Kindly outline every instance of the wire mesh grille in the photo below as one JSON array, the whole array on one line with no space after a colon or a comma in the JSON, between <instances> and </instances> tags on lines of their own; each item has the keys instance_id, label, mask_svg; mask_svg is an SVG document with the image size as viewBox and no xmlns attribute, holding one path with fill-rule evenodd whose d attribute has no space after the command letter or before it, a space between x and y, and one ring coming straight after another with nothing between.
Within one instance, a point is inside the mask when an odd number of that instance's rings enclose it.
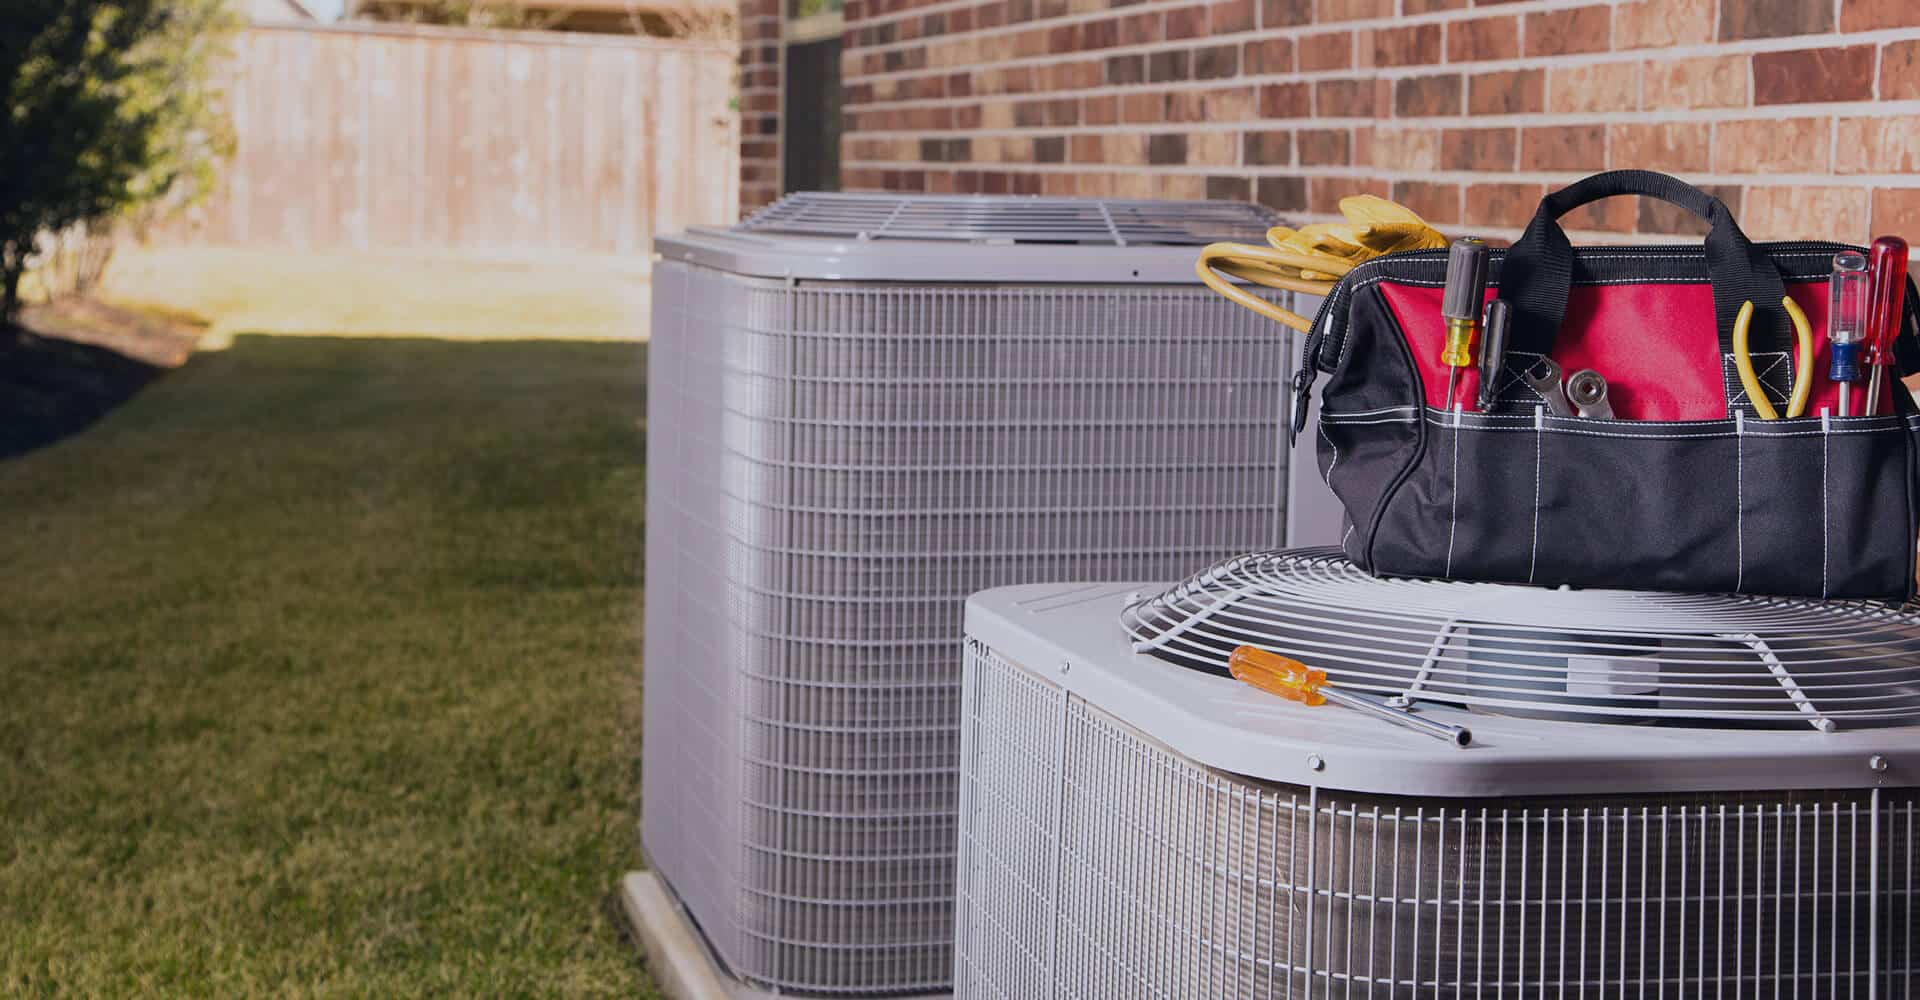
<instances>
[{"instance_id":1,"label":"wire mesh grille","mask_svg":"<svg viewBox=\"0 0 1920 1000\"><path fill-rule=\"evenodd\" d=\"M965 597L982 588L1047 579L1172 578L1224 555L1283 538L1287 338L1200 287L787 285L666 261L657 265L650 387L644 819L648 852L736 976L791 993L901 993L944 989L950 981L962 617Z\"/></svg>"},{"instance_id":2,"label":"wire mesh grille","mask_svg":"<svg viewBox=\"0 0 1920 1000\"><path fill-rule=\"evenodd\" d=\"M1865 602L1829 602L1749 596L1558 590L1446 581L1373 578L1331 549L1236 556L1126 610L1121 620L1138 649L1187 666L1224 674L1227 655L1242 643L1261 646L1322 666L1344 686L1503 714L1586 721L1690 726L1860 728L1920 720L1920 612Z\"/></svg>"},{"instance_id":3,"label":"wire mesh grille","mask_svg":"<svg viewBox=\"0 0 1920 1000\"><path fill-rule=\"evenodd\" d=\"M751 215L739 228L752 231L876 239L908 239L1008 243L1062 243L1115 246L1198 245L1221 240L1259 240L1277 220L1269 210L1253 204L1230 201L1109 200L1085 198L995 197L806 192L789 195Z\"/></svg>"},{"instance_id":4,"label":"wire mesh grille","mask_svg":"<svg viewBox=\"0 0 1920 1000\"><path fill-rule=\"evenodd\" d=\"M1253 782L1203 768L978 644L968 644L956 974L956 998L1309 997L1911 997L1916 973L1916 800L1913 790L1481 801L1365 797Z\"/></svg>"}]
</instances>

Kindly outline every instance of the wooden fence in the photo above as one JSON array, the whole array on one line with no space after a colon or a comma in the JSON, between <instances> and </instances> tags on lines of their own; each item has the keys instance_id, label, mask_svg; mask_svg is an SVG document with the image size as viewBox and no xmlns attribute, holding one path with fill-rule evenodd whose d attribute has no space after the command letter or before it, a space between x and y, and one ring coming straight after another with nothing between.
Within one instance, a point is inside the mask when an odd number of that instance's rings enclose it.
<instances>
[{"instance_id":1,"label":"wooden fence","mask_svg":"<svg viewBox=\"0 0 1920 1000\"><path fill-rule=\"evenodd\" d=\"M735 52L728 46L619 37L357 25L330 28L273 25L251 27L239 37L226 89L239 145L218 193L156 234L161 244L307 250L420 249L486 253L538 251L645 254L654 234L697 223L728 223L737 217L737 124L731 109Z\"/></svg>"}]
</instances>

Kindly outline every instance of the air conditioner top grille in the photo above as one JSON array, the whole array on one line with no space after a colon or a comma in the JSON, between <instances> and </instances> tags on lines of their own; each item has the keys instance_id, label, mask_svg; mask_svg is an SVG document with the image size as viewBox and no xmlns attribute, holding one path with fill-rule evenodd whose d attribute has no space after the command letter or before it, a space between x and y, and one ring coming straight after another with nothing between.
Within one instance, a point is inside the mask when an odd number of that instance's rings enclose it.
<instances>
[{"instance_id":1,"label":"air conditioner top grille","mask_svg":"<svg viewBox=\"0 0 1920 1000\"><path fill-rule=\"evenodd\" d=\"M1193 668L1224 674L1227 654L1242 644L1267 648L1325 669L1343 687L1495 714L1601 723L1723 728L1858 729L1920 720L1920 608L1747 596L1549 589L1446 581L1373 578L1331 549L1249 555L1229 560L1126 610L1121 619L1136 648Z\"/></svg>"},{"instance_id":2,"label":"air conditioner top grille","mask_svg":"<svg viewBox=\"0 0 1920 1000\"><path fill-rule=\"evenodd\" d=\"M756 212L736 228L751 232L878 240L921 240L997 244L1073 244L1107 246L1196 246L1224 240L1261 240L1278 219L1259 205L1229 201L1168 201L1016 196L955 196L809 192L792 194Z\"/></svg>"},{"instance_id":3,"label":"air conditioner top grille","mask_svg":"<svg viewBox=\"0 0 1920 1000\"><path fill-rule=\"evenodd\" d=\"M1742 643L1712 641L1712 600L1690 625L1679 605L1625 625L1619 611L1600 611L1573 635L1548 638L1484 585L1442 586L1397 580L1356 602L1365 589L1320 591L1304 578L1356 584L1364 577L1328 549L1233 559L1181 586L1080 583L1007 587L975 594L967 604L969 641L1046 678L1062 690L1206 767L1256 780L1374 794L1468 799L1507 796L1587 796L1920 786L1920 726L1891 717L1916 696L1913 660L1880 652L1876 645L1912 641L1912 614L1857 605L1805 608L1805 602L1724 598L1747 616L1741 626L1767 643L1818 711L1838 722L1831 732L1801 721L1780 725L1775 703L1805 717L1757 652ZM1379 696L1408 689L1452 610L1459 616L1411 710L1434 721L1472 727L1473 745L1462 748L1335 703L1311 708L1206 670L1252 629L1280 638L1268 646L1314 662L1345 687ZM1471 689L1425 694L1464 663L1481 665L1505 692ZM1736 713L1759 714L1759 721L1702 716L1689 700L1703 694L1738 699ZM1394 589L1474 591L1452 607L1397 600ZM1848 661L1864 665L1851 680L1835 672ZM1373 662L1369 680L1350 661ZM1585 653L1556 655L1556 641Z\"/></svg>"}]
</instances>

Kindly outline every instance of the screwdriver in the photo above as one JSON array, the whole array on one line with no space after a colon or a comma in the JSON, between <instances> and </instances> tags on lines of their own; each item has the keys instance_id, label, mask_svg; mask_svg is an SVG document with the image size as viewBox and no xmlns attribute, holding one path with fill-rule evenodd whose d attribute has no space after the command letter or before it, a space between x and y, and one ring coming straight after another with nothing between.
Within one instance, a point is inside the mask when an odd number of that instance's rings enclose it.
<instances>
[{"instance_id":1,"label":"screwdriver","mask_svg":"<svg viewBox=\"0 0 1920 1000\"><path fill-rule=\"evenodd\" d=\"M1447 408L1454 408L1459 370L1473 366L1473 345L1482 317L1490 256L1490 249L1481 238L1468 236L1457 239L1451 244L1446 268L1442 312L1446 329L1441 361L1449 368L1446 401Z\"/></svg>"},{"instance_id":2,"label":"screwdriver","mask_svg":"<svg viewBox=\"0 0 1920 1000\"><path fill-rule=\"evenodd\" d=\"M1869 276L1867 256L1855 251L1842 251L1833 257L1830 281L1829 336L1831 346L1829 379L1838 387L1838 410L1841 417L1851 416L1850 392L1852 383L1859 380L1859 349L1866 332Z\"/></svg>"},{"instance_id":3,"label":"screwdriver","mask_svg":"<svg viewBox=\"0 0 1920 1000\"><path fill-rule=\"evenodd\" d=\"M1898 237L1884 236L1874 239L1869 254L1870 285L1866 329L1868 385L1865 415L1876 415L1881 385L1885 378L1885 370L1893 361L1892 346L1903 321L1903 307L1909 254L1907 243Z\"/></svg>"},{"instance_id":4,"label":"screwdriver","mask_svg":"<svg viewBox=\"0 0 1920 1000\"><path fill-rule=\"evenodd\" d=\"M1229 656L1229 671L1236 679L1267 692L1311 707L1333 702L1415 730L1461 747L1470 746L1472 735L1469 729L1435 722L1364 697L1342 691L1330 685L1324 670L1309 667L1297 660L1250 645L1240 645Z\"/></svg>"},{"instance_id":5,"label":"screwdriver","mask_svg":"<svg viewBox=\"0 0 1920 1000\"><path fill-rule=\"evenodd\" d=\"M1479 409L1484 412L1491 412L1496 404L1500 377L1502 373L1510 328L1511 306L1503 299L1495 299L1487 305L1484 336L1480 360Z\"/></svg>"}]
</instances>

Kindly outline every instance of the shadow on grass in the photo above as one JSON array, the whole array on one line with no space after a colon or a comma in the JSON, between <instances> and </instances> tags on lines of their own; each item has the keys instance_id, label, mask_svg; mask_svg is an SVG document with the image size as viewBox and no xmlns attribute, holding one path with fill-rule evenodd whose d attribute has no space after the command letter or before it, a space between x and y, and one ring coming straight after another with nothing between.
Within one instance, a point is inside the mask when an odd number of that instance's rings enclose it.
<instances>
[{"instance_id":1,"label":"shadow on grass","mask_svg":"<svg viewBox=\"0 0 1920 1000\"><path fill-rule=\"evenodd\" d=\"M166 370L99 347L42 337L16 327L0 326L0 460L10 459L60 441L83 430L131 398Z\"/></svg>"}]
</instances>

